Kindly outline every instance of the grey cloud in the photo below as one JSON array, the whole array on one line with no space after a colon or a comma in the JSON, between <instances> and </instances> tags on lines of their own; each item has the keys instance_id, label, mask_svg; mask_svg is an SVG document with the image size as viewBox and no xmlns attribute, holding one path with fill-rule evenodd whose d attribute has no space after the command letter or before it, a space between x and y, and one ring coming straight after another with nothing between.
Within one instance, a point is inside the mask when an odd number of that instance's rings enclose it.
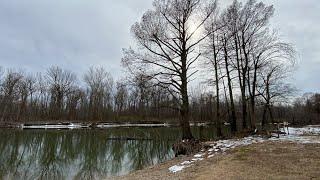
<instances>
[{"instance_id":1,"label":"grey cloud","mask_svg":"<svg viewBox=\"0 0 320 180\"><path fill-rule=\"evenodd\" d=\"M144 12L152 6L152 0L42 0L29 0L25 1L17 0L0 0L0 65L7 67L19 67L24 68L28 71L41 71L51 65L58 65L63 66L80 74L84 71L91 65L103 65L116 77L120 76L122 70L120 66L120 62L122 55L121 49L132 45L132 40L130 30L130 26L139 19ZM263 0L269 4L274 4L276 11L275 16L272 21L273 27L277 28L282 37L288 41L294 44L299 54L299 58L300 66L294 76L294 82L301 91L320 91L320 80L319 76L320 68L320 39L318 38L320 30L320 25L318 24L320 17L320 6L317 0ZM225 4L227 1L220 1L220 4Z\"/></svg>"},{"instance_id":2,"label":"grey cloud","mask_svg":"<svg viewBox=\"0 0 320 180\"><path fill-rule=\"evenodd\" d=\"M20 67L33 71L41 71L42 69L51 65L58 65L65 66L80 73L85 70L91 65L104 65L108 70L113 71L117 75L120 71L121 48L129 46L129 42L131 37L130 31L130 27L142 14L150 6L151 2L141 1L126 1L78 0L72 0L68 1L60 0L30 0L26 1L12 0L5 0L0 2L0 35L2 40L0 42L0 57L1 65L8 67Z\"/></svg>"},{"instance_id":3,"label":"grey cloud","mask_svg":"<svg viewBox=\"0 0 320 180\"><path fill-rule=\"evenodd\" d=\"M313 91L320 91L320 45L320 39L318 38L320 30L319 20L320 18L320 3L316 0L308 0L304 1L298 0L269 0L266 2L274 4L276 9L276 13L274 18L272 22L276 28L278 28L282 37L286 39L294 45L298 53L298 69L294 74L294 78L293 82L302 92Z\"/></svg>"}]
</instances>

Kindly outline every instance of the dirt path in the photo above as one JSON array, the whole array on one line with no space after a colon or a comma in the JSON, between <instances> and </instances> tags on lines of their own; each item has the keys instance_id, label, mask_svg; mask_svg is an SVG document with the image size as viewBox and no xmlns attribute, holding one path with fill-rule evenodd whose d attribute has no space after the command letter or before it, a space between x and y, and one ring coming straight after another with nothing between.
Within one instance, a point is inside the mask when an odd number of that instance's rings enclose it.
<instances>
[{"instance_id":1,"label":"dirt path","mask_svg":"<svg viewBox=\"0 0 320 180\"><path fill-rule=\"evenodd\" d=\"M289 142L266 142L258 144L251 145L244 147L240 147L229 151L225 154L218 155L195 163L193 166L189 167L178 173L170 173L168 168L183 161L188 157L173 160L166 163L135 172L129 175L122 177L117 177L112 179L131 179L135 180L154 179L196 179L200 180L215 179L283 179L320 179L320 144L300 144Z\"/></svg>"}]
</instances>

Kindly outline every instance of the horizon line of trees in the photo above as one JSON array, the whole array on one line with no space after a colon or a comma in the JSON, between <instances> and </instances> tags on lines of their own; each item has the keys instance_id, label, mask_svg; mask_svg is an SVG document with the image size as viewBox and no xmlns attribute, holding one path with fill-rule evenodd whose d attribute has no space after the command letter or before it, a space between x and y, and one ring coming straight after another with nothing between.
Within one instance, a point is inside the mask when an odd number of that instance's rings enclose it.
<instances>
[{"instance_id":1,"label":"horizon line of trees","mask_svg":"<svg viewBox=\"0 0 320 180\"><path fill-rule=\"evenodd\" d=\"M62 121L66 120L95 122L98 121L114 121L118 120L129 121L133 121L159 119L170 119L175 118L176 114L175 110L166 107L173 101L167 93L162 89L158 87L145 87L140 78L133 82L122 80L115 82L111 74L102 67L90 67L80 80L73 72L61 68L57 66L52 66L43 73L27 73L21 70L8 69L0 68L0 122L12 122L55 121L55 120Z\"/></svg>"},{"instance_id":2,"label":"horizon line of trees","mask_svg":"<svg viewBox=\"0 0 320 180\"><path fill-rule=\"evenodd\" d=\"M4 123L45 121L43 122L54 121L60 122L65 121L96 122L100 121L150 121L173 122L179 119L179 111L171 106L179 104L166 89L160 87L152 81L140 76L133 79L114 81L111 75L103 67L91 67L79 80L73 72L54 66L53 66L47 69L45 73L27 73L21 70L7 69L0 68L0 122ZM300 97L296 98L291 104L285 101L278 101L270 107L272 115L269 122L277 122L285 120L294 124L312 124L320 122L320 94L316 93L307 93ZM212 91L203 91L205 89L214 87L206 84L200 83L200 85L193 88L190 97L190 120L194 122L205 122L216 124L218 120L215 111L217 104L217 100ZM228 100L222 98L219 102L221 123L231 123L230 118L231 114ZM257 103L257 121L262 122L264 111L263 100L259 99ZM241 117L241 95L235 95L235 103L236 115Z\"/></svg>"}]
</instances>

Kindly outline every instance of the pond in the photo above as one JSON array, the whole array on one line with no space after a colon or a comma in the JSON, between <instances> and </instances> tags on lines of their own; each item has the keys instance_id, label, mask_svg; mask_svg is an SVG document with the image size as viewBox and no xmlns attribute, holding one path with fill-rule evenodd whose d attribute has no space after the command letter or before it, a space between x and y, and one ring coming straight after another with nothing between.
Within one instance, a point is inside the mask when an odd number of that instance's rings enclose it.
<instances>
[{"instance_id":1,"label":"pond","mask_svg":"<svg viewBox=\"0 0 320 180\"><path fill-rule=\"evenodd\" d=\"M159 127L155 128L149 127L119 127L117 128L74 130L26 130L0 129L0 179L100 179L106 177L124 175L136 170L172 159L174 156L172 149L172 144L180 138L180 129L176 127ZM193 127L192 130L195 136L199 138L210 139L215 137L214 127Z\"/></svg>"}]
</instances>

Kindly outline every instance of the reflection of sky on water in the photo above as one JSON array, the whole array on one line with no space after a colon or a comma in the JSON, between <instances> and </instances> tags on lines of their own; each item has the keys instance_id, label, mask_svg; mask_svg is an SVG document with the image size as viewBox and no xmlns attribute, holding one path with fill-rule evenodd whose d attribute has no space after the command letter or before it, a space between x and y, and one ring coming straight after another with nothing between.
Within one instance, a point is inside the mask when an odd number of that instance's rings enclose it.
<instances>
[{"instance_id":1,"label":"reflection of sky on water","mask_svg":"<svg viewBox=\"0 0 320 180\"><path fill-rule=\"evenodd\" d=\"M47 130L27 130L23 131L19 130L1 130L0 135L0 179L99 179L103 177L123 175L127 174L132 171L140 169L147 166L159 163L172 158L174 154L172 150L172 144L180 137L180 133L179 129L174 127L166 128L146 128L113 128L102 130L75 130L71 131L65 130L61 131ZM214 137L214 133L213 128L197 128L193 129L194 134L206 138ZM139 140L125 140L127 137L141 139ZM117 140L113 138L120 138L123 140Z\"/></svg>"}]
</instances>

